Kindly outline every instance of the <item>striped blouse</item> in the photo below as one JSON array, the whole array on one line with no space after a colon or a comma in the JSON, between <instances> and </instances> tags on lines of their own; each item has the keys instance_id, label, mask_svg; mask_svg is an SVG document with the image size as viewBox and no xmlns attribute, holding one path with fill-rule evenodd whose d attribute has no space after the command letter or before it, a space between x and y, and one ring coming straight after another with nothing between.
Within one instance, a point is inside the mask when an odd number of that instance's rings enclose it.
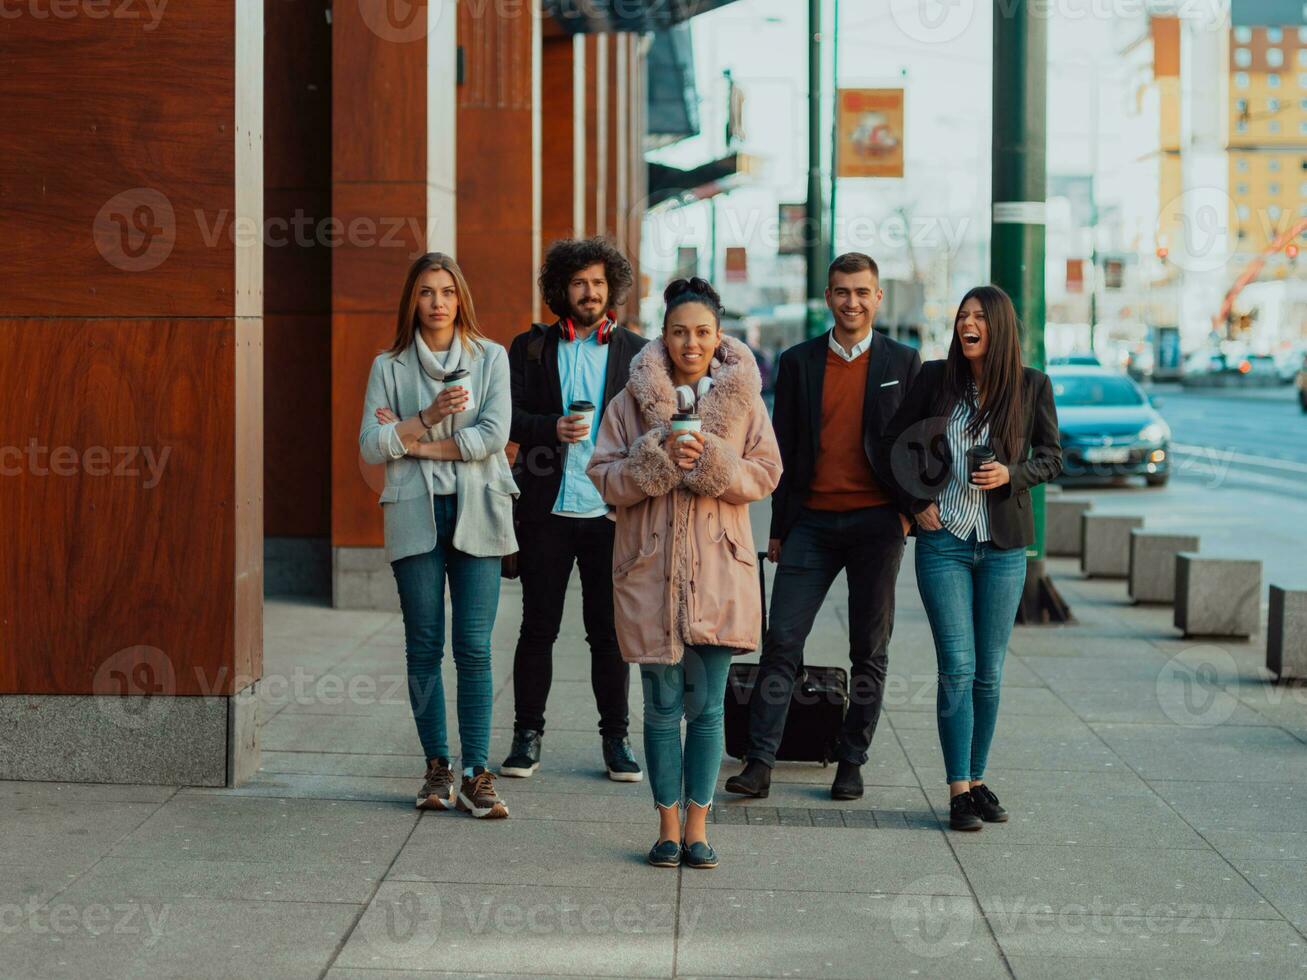
<instances>
[{"instance_id":1,"label":"striped blouse","mask_svg":"<svg viewBox=\"0 0 1307 980\"><path fill-rule=\"evenodd\" d=\"M978 542L988 542L990 538L987 504L984 492L971 484L966 462L966 452L973 447L989 443L988 425L983 426L980 432L973 436L966 428L975 413L978 394L973 384L964 398L959 399L949 419L946 435L952 463L949 479L938 500L940 519L943 526L953 534L965 541L974 530Z\"/></svg>"}]
</instances>

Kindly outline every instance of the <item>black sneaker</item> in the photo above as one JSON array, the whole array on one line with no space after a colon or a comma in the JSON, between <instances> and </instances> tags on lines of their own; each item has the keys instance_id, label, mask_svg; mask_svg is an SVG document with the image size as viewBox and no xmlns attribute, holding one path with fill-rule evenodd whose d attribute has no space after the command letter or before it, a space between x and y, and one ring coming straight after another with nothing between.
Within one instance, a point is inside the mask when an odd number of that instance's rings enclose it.
<instances>
[{"instance_id":1,"label":"black sneaker","mask_svg":"<svg viewBox=\"0 0 1307 980\"><path fill-rule=\"evenodd\" d=\"M530 729L515 729L514 737L509 755L502 763L499 770L501 775L521 778L530 777L540 766L542 732Z\"/></svg>"},{"instance_id":2,"label":"black sneaker","mask_svg":"<svg viewBox=\"0 0 1307 980\"><path fill-rule=\"evenodd\" d=\"M983 825L982 819L969 792L962 792L951 797L949 806L950 812L949 821L950 829L957 831L979 831Z\"/></svg>"},{"instance_id":3,"label":"black sneaker","mask_svg":"<svg viewBox=\"0 0 1307 980\"><path fill-rule=\"evenodd\" d=\"M996 796L986 785L982 784L971 788L970 793L975 808L985 822L1007 822L1009 818L1008 813L1001 805Z\"/></svg>"},{"instance_id":4,"label":"black sneaker","mask_svg":"<svg viewBox=\"0 0 1307 980\"><path fill-rule=\"evenodd\" d=\"M771 768L758 760L747 759L743 770L726 781L724 789L730 793L760 799L768 797L771 777Z\"/></svg>"},{"instance_id":5,"label":"black sneaker","mask_svg":"<svg viewBox=\"0 0 1307 980\"><path fill-rule=\"evenodd\" d=\"M831 798L835 800L854 800L862 798L864 794L864 788L859 765L846 761L839 761L837 772L831 788Z\"/></svg>"},{"instance_id":6,"label":"black sneaker","mask_svg":"<svg viewBox=\"0 0 1307 980\"><path fill-rule=\"evenodd\" d=\"M643 778L643 772L635 758L627 737L603 737L602 742L603 757L608 776L612 781L627 782L640 782Z\"/></svg>"},{"instance_id":7,"label":"black sneaker","mask_svg":"<svg viewBox=\"0 0 1307 980\"><path fill-rule=\"evenodd\" d=\"M454 808L455 799L454 776L449 760L445 758L434 758L429 761L426 776L416 798L416 808L421 809L448 810Z\"/></svg>"}]
</instances>

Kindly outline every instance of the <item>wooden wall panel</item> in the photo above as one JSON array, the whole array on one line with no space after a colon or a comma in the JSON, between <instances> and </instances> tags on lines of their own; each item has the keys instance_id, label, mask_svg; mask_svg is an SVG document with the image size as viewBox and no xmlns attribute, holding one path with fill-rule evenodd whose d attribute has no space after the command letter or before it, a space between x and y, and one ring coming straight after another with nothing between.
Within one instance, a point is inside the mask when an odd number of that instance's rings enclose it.
<instances>
[{"instance_id":1,"label":"wooden wall panel","mask_svg":"<svg viewBox=\"0 0 1307 980\"><path fill-rule=\"evenodd\" d=\"M574 44L571 37L548 37L542 45L542 182L541 195L542 217L541 237L546 249L553 240L575 237L574 202L576 169L574 155L575 138L573 93L574 85Z\"/></svg>"},{"instance_id":2,"label":"wooden wall panel","mask_svg":"<svg viewBox=\"0 0 1307 980\"><path fill-rule=\"evenodd\" d=\"M332 247L332 284L334 312L394 313L406 273L414 260L425 252L426 187L424 183L370 183L337 183L333 195L333 216L339 224L338 245Z\"/></svg>"},{"instance_id":3,"label":"wooden wall panel","mask_svg":"<svg viewBox=\"0 0 1307 980\"><path fill-rule=\"evenodd\" d=\"M331 445L324 439L304 438L316 418L320 429L327 429L331 415L331 318L329 314L270 314L264 317L264 466L265 534L269 536L327 536L330 532Z\"/></svg>"},{"instance_id":4,"label":"wooden wall panel","mask_svg":"<svg viewBox=\"0 0 1307 980\"><path fill-rule=\"evenodd\" d=\"M254 575L249 562L237 573L235 559L240 509L257 503L236 498L238 443L248 465L254 454L256 403L247 400L237 428L237 400L258 387L249 364L237 372L237 321L76 319L0 320L0 449L4 493L0 495L0 523L9 538L0 555L0 593L6 603L0 621L0 693L92 693L97 669L115 653L139 645L158 647L170 659L177 694L230 694L234 668L249 673L257 664L249 599L243 613L244 645L239 662L234 657L237 579ZM247 320L238 332L251 355L254 336ZM244 521L246 534L257 533L255 522Z\"/></svg>"},{"instance_id":5,"label":"wooden wall panel","mask_svg":"<svg viewBox=\"0 0 1307 980\"><path fill-rule=\"evenodd\" d=\"M427 0L408 3L333 4L332 33L332 213L339 222L341 245L331 248L331 539L334 547L381 547L383 535L377 496L360 470L357 436L369 366L379 348L390 346L399 292L409 265L425 249L427 208L427 92L428 77Z\"/></svg>"},{"instance_id":6,"label":"wooden wall panel","mask_svg":"<svg viewBox=\"0 0 1307 980\"><path fill-rule=\"evenodd\" d=\"M425 135L427 52L426 31L413 29L426 21L428 0L408 0L406 4L380 3L337 3L333 5L332 41L333 129L332 168L335 181L426 181ZM399 22L390 21L402 8L405 19Z\"/></svg>"},{"instance_id":7,"label":"wooden wall panel","mask_svg":"<svg viewBox=\"0 0 1307 980\"><path fill-rule=\"evenodd\" d=\"M234 251L230 237L234 210L235 6L230 0L197 0L184 6L169 5L153 26L147 5L134 5L141 17L5 17L0 35L0 133L4 133L4 152L0 156L0 258L0 316L230 316L234 311Z\"/></svg>"},{"instance_id":8,"label":"wooden wall panel","mask_svg":"<svg viewBox=\"0 0 1307 980\"><path fill-rule=\"evenodd\" d=\"M381 350L389 347L394 335L394 316L380 313L335 314L332 324L332 446L332 542L335 547L383 547L384 540L378 495L384 483L382 467L363 464L359 453L358 434L362 418L363 404L371 363Z\"/></svg>"},{"instance_id":9,"label":"wooden wall panel","mask_svg":"<svg viewBox=\"0 0 1307 980\"><path fill-rule=\"evenodd\" d=\"M533 20L483 11L478 17L465 5L459 5L459 42L464 50L465 83L459 90L457 151L458 201L457 257L473 291L484 331L503 344L530 325L536 305L535 248L540 230L535 223L534 203L540 191L533 178L533 47L537 26Z\"/></svg>"}]
</instances>

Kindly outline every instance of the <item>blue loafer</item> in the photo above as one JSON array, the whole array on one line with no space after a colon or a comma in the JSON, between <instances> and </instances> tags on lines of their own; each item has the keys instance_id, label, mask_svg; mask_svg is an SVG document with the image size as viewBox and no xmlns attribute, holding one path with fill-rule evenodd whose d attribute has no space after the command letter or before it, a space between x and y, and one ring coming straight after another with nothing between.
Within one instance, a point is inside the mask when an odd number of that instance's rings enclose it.
<instances>
[{"instance_id":1,"label":"blue loafer","mask_svg":"<svg viewBox=\"0 0 1307 980\"><path fill-rule=\"evenodd\" d=\"M682 846L684 850L683 860L688 867L699 869L712 869L718 865L718 855L708 842L697 842L686 845L683 841Z\"/></svg>"},{"instance_id":2,"label":"blue loafer","mask_svg":"<svg viewBox=\"0 0 1307 980\"><path fill-rule=\"evenodd\" d=\"M663 840L656 843L648 855L648 864L657 867L676 868L682 863L682 846L676 840Z\"/></svg>"}]
</instances>

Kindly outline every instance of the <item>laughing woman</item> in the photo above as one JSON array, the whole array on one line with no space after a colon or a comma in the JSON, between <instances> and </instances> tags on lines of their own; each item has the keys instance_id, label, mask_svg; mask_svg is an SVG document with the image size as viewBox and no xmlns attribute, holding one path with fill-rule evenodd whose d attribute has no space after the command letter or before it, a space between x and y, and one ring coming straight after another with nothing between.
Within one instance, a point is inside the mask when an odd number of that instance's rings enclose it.
<instances>
[{"instance_id":1,"label":"laughing woman","mask_svg":"<svg viewBox=\"0 0 1307 980\"><path fill-rule=\"evenodd\" d=\"M410 699L428 770L415 800L419 809L458 809L480 818L507 818L509 809L497 793L487 763L493 693L491 670L491 633L497 612L501 557L516 550L510 501L517 492L505 454L511 410L507 356L504 348L481 334L466 281L452 257L431 252L413 263L401 292L395 341L372 362L359 440L364 461L386 466L382 495L386 553L398 585L405 635ZM452 650L456 673L462 772L458 792L448 746L441 666L444 651L446 582L452 609Z\"/></svg>"},{"instance_id":2,"label":"laughing woman","mask_svg":"<svg viewBox=\"0 0 1307 980\"><path fill-rule=\"evenodd\" d=\"M760 376L754 357L743 343L721 334L719 296L706 281L679 279L668 286L662 338L645 346L632 362L628 384L607 409L587 472L607 503L615 507L614 612L622 658L640 664L644 699L644 745L651 786L660 819L660 835L647 859L657 867L715 868L718 859L706 836L706 819L716 786L723 747L723 711L727 670L732 657L758 648L761 608L748 504L770 495L781 475L779 451L760 391ZM678 427L701 424L701 432L671 431L679 404ZM683 830L679 813L684 796L687 810ZM684 747L681 738L681 718L687 721Z\"/></svg>"},{"instance_id":3,"label":"laughing woman","mask_svg":"<svg viewBox=\"0 0 1307 980\"><path fill-rule=\"evenodd\" d=\"M1005 822L1008 815L984 780L987 757L996 725L1003 660L1026 579L1026 549L1035 538L1029 489L1054 478L1062 470L1059 431L1050 381L1045 374L1022 363L1017 315L1008 295L993 285L971 289L961 302L947 359L927 362L884 433L879 449L903 510L916 515L916 580L934 637L938 668L937 721L950 790L950 825L953 830L978 831L984 822Z\"/></svg>"}]
</instances>

